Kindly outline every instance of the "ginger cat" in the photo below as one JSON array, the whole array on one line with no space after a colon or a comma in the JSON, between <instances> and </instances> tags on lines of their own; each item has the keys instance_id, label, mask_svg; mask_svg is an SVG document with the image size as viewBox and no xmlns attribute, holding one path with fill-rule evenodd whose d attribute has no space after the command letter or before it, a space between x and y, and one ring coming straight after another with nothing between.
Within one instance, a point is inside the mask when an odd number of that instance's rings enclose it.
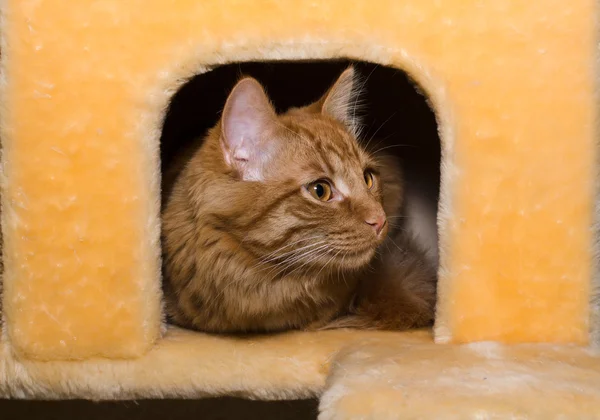
<instances>
[{"instance_id":1,"label":"ginger cat","mask_svg":"<svg viewBox=\"0 0 600 420\"><path fill-rule=\"evenodd\" d=\"M163 226L164 286L167 314L172 322L183 327L218 333L252 332L349 327L380 329L403 329L428 325L434 317L436 272L413 242L398 231L387 237L390 223L387 216L398 213L402 200L401 172L389 158L371 156L356 139L354 113L358 81L351 66L339 78L325 95L316 103L277 115L261 85L253 78L242 78L231 91L218 124L164 175L169 192L163 203Z\"/></svg>"}]
</instances>

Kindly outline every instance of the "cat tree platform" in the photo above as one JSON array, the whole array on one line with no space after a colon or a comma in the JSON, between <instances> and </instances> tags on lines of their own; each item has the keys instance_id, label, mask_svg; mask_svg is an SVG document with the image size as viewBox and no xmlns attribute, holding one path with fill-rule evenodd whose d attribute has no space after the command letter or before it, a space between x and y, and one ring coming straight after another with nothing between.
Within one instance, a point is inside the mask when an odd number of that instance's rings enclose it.
<instances>
[{"instance_id":1,"label":"cat tree platform","mask_svg":"<svg viewBox=\"0 0 600 420\"><path fill-rule=\"evenodd\" d=\"M82 361L62 361L40 362L15 357L7 345L2 349L0 367L0 396L18 398L118 400L154 398L198 398L229 395L265 400L311 398L320 398L320 419L395 419L399 418L456 419L474 418L595 419L600 417L600 353L577 346L541 344L502 345L491 341L460 345L435 344L429 331L399 332L331 331L316 333L293 332L278 336L245 338L222 338L172 328L150 351L134 360L95 358Z\"/></svg>"},{"instance_id":2,"label":"cat tree platform","mask_svg":"<svg viewBox=\"0 0 600 420\"><path fill-rule=\"evenodd\" d=\"M65 5L57 0L4 0L0 2L2 16L0 132L2 142L3 328L0 361L0 397L58 399L68 398L115 399L234 395L265 399L320 397L321 419L379 418L600 418L600 362L596 297L595 224L597 116L597 3L590 0L521 2L454 0L432 2L371 0L317 2L256 0L82 1ZM358 59L405 70L421 86L436 113L442 144L442 178L439 217L440 239L439 302L435 331L397 333L338 331L229 338L164 328L161 312L159 220L160 186L159 143L162 122L171 97L191 77L224 63L268 60L336 59Z\"/></svg>"}]
</instances>

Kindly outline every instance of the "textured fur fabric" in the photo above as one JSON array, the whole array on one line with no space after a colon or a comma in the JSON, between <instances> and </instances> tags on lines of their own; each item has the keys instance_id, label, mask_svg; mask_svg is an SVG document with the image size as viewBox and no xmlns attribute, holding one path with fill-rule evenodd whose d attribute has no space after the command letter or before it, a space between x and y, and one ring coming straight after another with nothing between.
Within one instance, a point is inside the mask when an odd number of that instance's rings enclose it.
<instances>
[{"instance_id":1,"label":"textured fur fabric","mask_svg":"<svg viewBox=\"0 0 600 420\"><path fill-rule=\"evenodd\" d=\"M322 391L331 359L343 344L372 335L366 332L338 331L307 333L296 332L272 336L238 337L220 337L174 328L170 328L159 344L144 356L135 360L119 360L95 359L82 362L41 362L19 359L5 342L2 346L0 357L0 398L70 399L81 398L96 400L121 400L145 398L198 398L225 395L233 395L266 400L308 398L316 397Z\"/></svg>"},{"instance_id":2,"label":"textured fur fabric","mask_svg":"<svg viewBox=\"0 0 600 420\"><path fill-rule=\"evenodd\" d=\"M357 58L404 69L422 86L438 116L443 153L439 223L440 245L439 299L436 334L440 342L481 340L587 342L589 337L592 265L592 221L596 131L595 70L596 57L595 2L576 0L566 11L558 0L508 5L500 1L467 8L462 1L432 2L359 1L349 8L343 0L310 7L304 1L175 1L165 13L165 3L111 0L95 3L74 3L66 10L58 0L4 0L2 4L2 108L0 125L3 147L4 314L8 339L18 353L39 359L105 357L137 357L149 349L160 335L159 204L158 142L164 113L174 92L190 77L221 63L254 60Z\"/></svg>"},{"instance_id":3,"label":"textured fur fabric","mask_svg":"<svg viewBox=\"0 0 600 420\"><path fill-rule=\"evenodd\" d=\"M509 346L492 343L480 343L465 345L440 345L434 343L429 331L396 332L338 331L284 333L280 335L244 338L218 337L172 328L158 346L136 361L96 359L83 362L38 362L18 359L5 344L0 351L0 398L85 399L196 398L229 395L268 400L321 397L320 420L373 419L420 419L453 420L472 418L545 420L562 418L583 420L600 418L600 354L583 348L540 344Z\"/></svg>"},{"instance_id":4,"label":"textured fur fabric","mask_svg":"<svg viewBox=\"0 0 600 420\"><path fill-rule=\"evenodd\" d=\"M2 143L2 227L4 235L3 351L0 357L0 389L5 396L110 398L177 395L194 396L234 393L263 398L308 396L319 392L326 374L318 370L348 342L336 335L277 336L261 342L172 333L160 340L162 326L159 259L159 183L158 145L163 117L173 94L185 81L220 64L243 61L354 58L403 69L421 85L437 115L443 152L441 198L438 216L440 240L440 301L435 332L437 342L471 342L480 340L588 343L591 321L593 261L597 125L597 2L589 0L522 2L448 0L441 2L414 0L336 0L325 2L254 0L168 1L114 0L71 2L56 0L2 0L2 34L0 128ZM532 418L547 408L574 418L586 418L590 411L576 413L567 410L598 410L595 391L588 392L588 380L598 373L597 359L576 348L538 346L534 352L507 349L500 360L480 358L466 347L402 344L407 335L390 335L384 351L338 359L323 406L323 418L353 418L365 413L352 402L370 400L370 408L382 407L390 416L413 407L400 398L409 386L423 385L418 407L432 411L447 406L446 417L502 417L510 408L485 402L504 401ZM496 386L486 395L479 374L494 371L498 382L509 359L512 376L521 387ZM460 385L462 412L434 386L436 375ZM325 337L337 337L327 349Z\"/></svg>"},{"instance_id":5,"label":"textured fur fabric","mask_svg":"<svg viewBox=\"0 0 600 420\"><path fill-rule=\"evenodd\" d=\"M339 353L334 361L320 405L320 420L360 419L364 420L421 419L451 420L474 419L574 419L591 420L600 418L600 354L583 348L542 344L526 344L509 346L491 342L485 342L462 345L432 345L428 333L415 332L404 336L400 341L396 335L383 335L352 343Z\"/></svg>"}]
</instances>

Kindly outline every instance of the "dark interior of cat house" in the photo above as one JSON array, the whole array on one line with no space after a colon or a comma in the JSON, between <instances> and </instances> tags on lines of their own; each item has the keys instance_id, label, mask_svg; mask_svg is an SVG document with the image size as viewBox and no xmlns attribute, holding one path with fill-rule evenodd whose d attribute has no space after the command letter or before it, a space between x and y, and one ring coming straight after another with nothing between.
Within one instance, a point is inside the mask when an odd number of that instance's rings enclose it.
<instances>
[{"instance_id":1,"label":"dark interior of cat house","mask_svg":"<svg viewBox=\"0 0 600 420\"><path fill-rule=\"evenodd\" d=\"M235 84L242 76L253 76L264 86L277 111L282 112L291 107L307 105L321 97L349 64L355 65L362 88L359 95L360 106L357 111L362 127L360 140L364 145L368 144L371 152L384 151L397 157L402 168L405 188L404 217L400 223L414 235L418 235L433 258L437 258L437 243L436 218L440 179L440 144L435 116L423 94L403 71L371 63L342 60L327 61L246 62L219 66L206 73L194 77L183 86L174 97L165 118L161 141L161 155L163 172L191 141L202 136L217 123L228 95Z\"/></svg>"}]
</instances>

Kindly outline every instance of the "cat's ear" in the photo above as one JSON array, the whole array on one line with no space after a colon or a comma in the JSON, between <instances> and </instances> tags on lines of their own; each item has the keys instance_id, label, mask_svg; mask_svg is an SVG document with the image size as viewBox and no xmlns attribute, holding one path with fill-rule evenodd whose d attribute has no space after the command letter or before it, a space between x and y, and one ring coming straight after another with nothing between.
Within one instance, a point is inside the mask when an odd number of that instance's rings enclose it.
<instances>
[{"instance_id":1,"label":"cat's ear","mask_svg":"<svg viewBox=\"0 0 600 420\"><path fill-rule=\"evenodd\" d=\"M223 150L225 161L228 165L237 171L242 179L256 181L262 180L263 169L270 159L274 148L268 143L268 134L276 125L276 113L261 85L255 79L247 77L238 82L231 92L224 107L221 122L221 145Z\"/></svg>"},{"instance_id":2,"label":"cat's ear","mask_svg":"<svg viewBox=\"0 0 600 420\"><path fill-rule=\"evenodd\" d=\"M343 124L352 131L355 127L357 122L355 119L354 110L357 105L358 93L358 80L353 66L350 66L343 72L324 96L309 108L313 110L318 109L322 113L331 117Z\"/></svg>"}]
</instances>

